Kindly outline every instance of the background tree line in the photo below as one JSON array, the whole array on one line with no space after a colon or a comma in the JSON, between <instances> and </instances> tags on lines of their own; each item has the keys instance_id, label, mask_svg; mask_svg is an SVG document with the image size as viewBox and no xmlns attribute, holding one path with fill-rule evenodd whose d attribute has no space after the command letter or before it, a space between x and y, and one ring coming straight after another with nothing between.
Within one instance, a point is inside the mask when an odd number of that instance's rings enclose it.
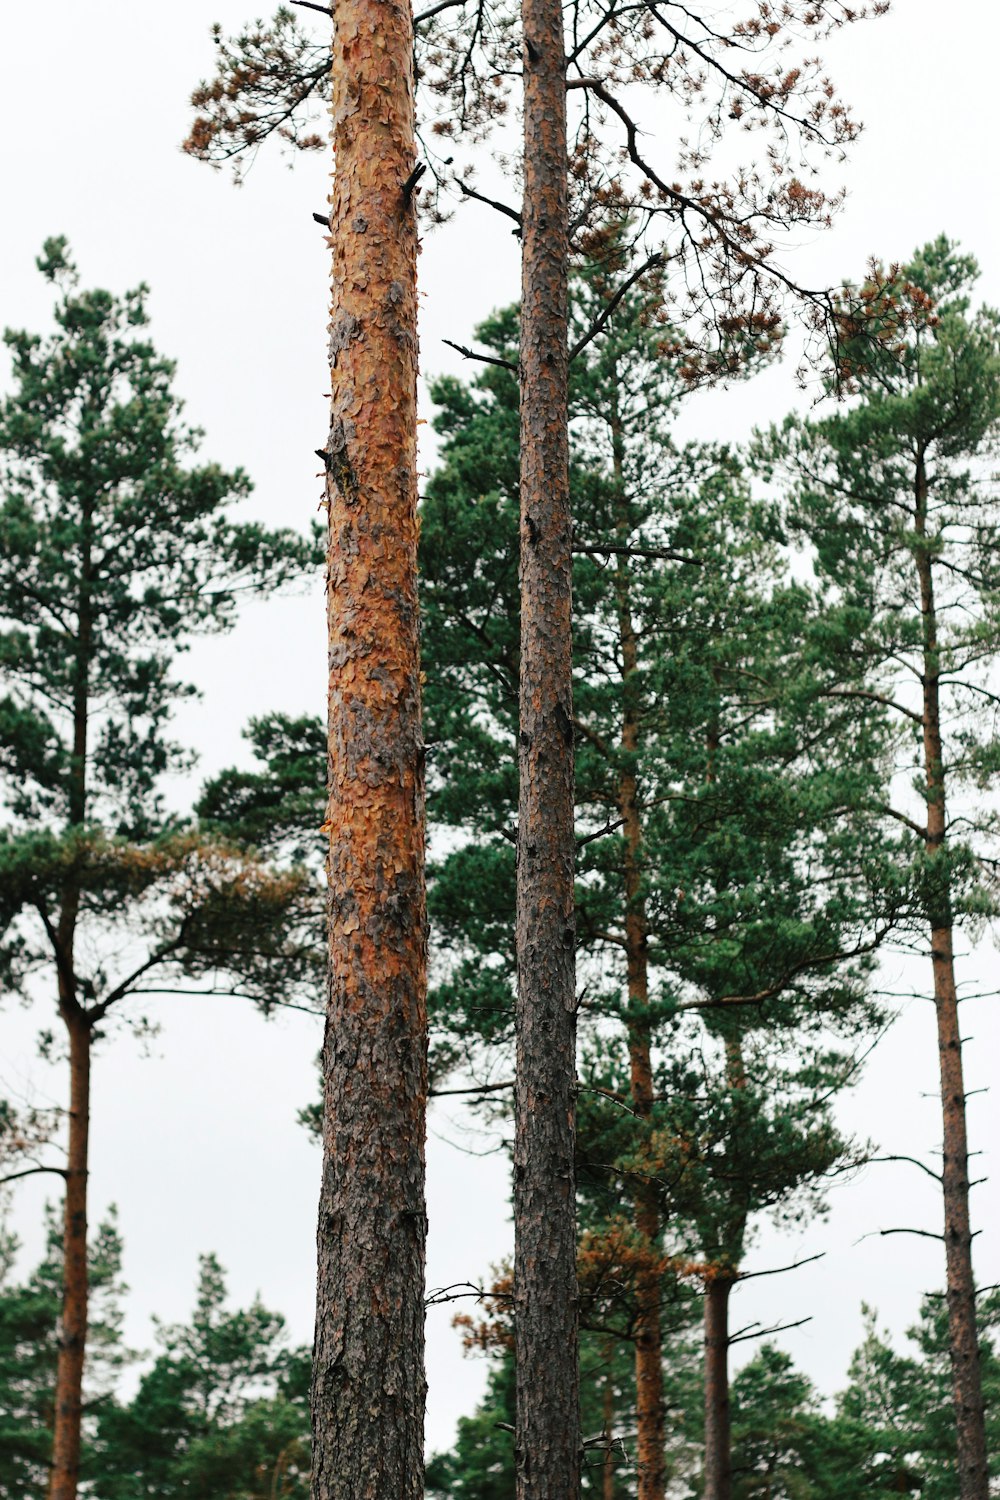
<instances>
[{"instance_id":1,"label":"background tree line","mask_svg":"<svg viewBox=\"0 0 1000 1500\"><path fill-rule=\"evenodd\" d=\"M941 1039L945 1141L947 1296L927 1302L914 1365L870 1333L837 1420L849 1418L873 1488L960 1495L940 1399L943 1348L955 1355L970 1424L983 1410L969 1384L996 1310L982 1299L976 1332L951 930L993 914L993 624L995 529L988 471L1000 390L996 314L970 303L974 264L945 241L843 293L836 379L855 388L847 408L762 433L749 454L676 443L670 425L691 384L657 266L622 297L575 367L569 398L574 574L574 727L579 1058L575 1280L581 1289L587 1484L652 1498L683 1482L706 1494L822 1494L844 1434L770 1345L730 1390L728 1306L762 1212L797 1218L821 1206L831 1176L864 1157L841 1133L831 1110L884 1021L872 981L879 944L931 939ZM151 985L232 990L263 1006L317 1003L322 951L319 859L324 733L317 723L268 718L249 729L259 768L216 777L185 820L164 810L159 783L180 752L166 740L174 658L188 631L225 625L240 589L274 587L312 565L309 544L227 522L221 507L244 482L190 465L166 366L144 339L142 300L78 292L64 243L48 243L39 266L61 289L53 340L12 333L17 387L4 408L5 760L12 793L3 868L9 983L51 975L72 1067L67 1165L44 1155L53 1122L5 1110L6 1177L50 1170L68 1183L61 1244L31 1282L11 1289L11 1389L19 1394L10 1447L30 1484L78 1463L83 1435L95 1432L83 1381L89 1330L105 1456L94 1484L110 1483L130 1440L144 1452L157 1417L103 1397L98 1353L115 1359L114 1311L88 1318L89 1293L115 1290L114 1230L101 1230L87 1263L86 1088L90 1047L108 1034L107 1014ZM431 820L460 834L431 870L433 1081L462 1066L489 1080L483 1107L504 1110L495 1067L509 1075L519 674L517 315L512 309L479 330L495 361L477 381L437 386L442 457L424 498L422 573ZM208 1477L177 1493L231 1494L236 1457L292 1494L303 1479L301 1358L286 1383L264 1314L232 1355L236 1395L203 1351L202 1428L166 1425L158 1493L193 1444ZM510 1279L486 1284L486 1317L470 1331L499 1361L485 1416L510 1424ZM620 225L578 267L572 317L587 329L621 266ZM446 1494L476 1491L475 1422L429 1473ZM207 1262L192 1337L222 1319L219 1271ZM779 1452L772 1429L790 1401L800 1422ZM497 1428L490 1463L509 1473L510 1433ZM128 935L121 972L107 972L115 924ZM692 1370L692 1324L702 1320L703 1377ZM950 814L943 794L966 779L972 791ZM789 562L803 547L812 573Z\"/></svg>"}]
</instances>

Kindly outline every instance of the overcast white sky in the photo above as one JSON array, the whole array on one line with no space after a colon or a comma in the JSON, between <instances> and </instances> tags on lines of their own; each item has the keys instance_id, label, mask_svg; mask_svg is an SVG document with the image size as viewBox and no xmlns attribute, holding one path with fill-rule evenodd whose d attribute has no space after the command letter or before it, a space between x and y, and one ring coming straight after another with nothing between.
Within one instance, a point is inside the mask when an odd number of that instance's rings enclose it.
<instances>
[{"instance_id":1,"label":"overcast white sky","mask_svg":"<svg viewBox=\"0 0 1000 1500\"><path fill-rule=\"evenodd\" d=\"M33 263L46 235L68 234L86 284L122 289L149 281L154 338L179 363L178 386L206 436L204 455L248 470L257 484L252 509L273 524L307 525L320 495L313 452L325 433L327 253L311 214L325 205L325 160L299 158L294 171L263 153L243 188L180 155L190 88L211 66L208 26L215 19L234 30L254 12L239 0L174 0L168 7L114 0L48 0L44 6L6 6L0 54L0 171L6 207L0 245L0 323L43 327L51 298ZM92 1191L94 1213L117 1201L125 1238L129 1340L150 1347L152 1314L174 1321L190 1311L198 1252L217 1251L239 1300L256 1293L287 1316L295 1340L311 1339L317 1154L294 1115L313 1095L319 1023L300 1015L264 1022L237 1002L164 998L151 1007L163 1030L148 1059L126 1037L105 1048L96 1067ZM867 127L839 177L851 194L834 230L805 239L789 265L812 286L860 273L870 254L896 260L943 230L981 258L985 298L1000 304L995 109L1000 10L991 0L897 0L891 17L846 32L827 49L831 70ZM874 1166L833 1196L831 1217L793 1243L766 1232L755 1255L760 1268L824 1250L825 1259L788 1277L757 1280L739 1291L738 1323L814 1315L784 1342L825 1391L836 1389L860 1335L862 1297L898 1332L914 1317L920 1293L944 1280L933 1241L859 1237L889 1225L939 1226L932 1183L908 1166ZM248 609L235 634L197 646L188 663L204 697L185 711L179 728L208 773L243 756L240 732L249 715L273 709L322 712L325 632L320 593ZM505 1158L462 1154L453 1143L478 1148L452 1114L435 1110L429 1144L430 1286L481 1276L509 1247ZM459 367L441 338L468 342L476 320L517 293L516 243L486 210L471 204L450 227L424 238L422 364L428 375ZM846 1113L852 1129L892 1151L929 1155L939 1138L932 1007L915 1001L880 1048ZM739 439L798 400L788 367L692 402L683 426L692 435ZM430 1313L428 1444L449 1444L457 1416L472 1409L483 1385L482 1366L463 1360L447 1307ZM0 1090L27 1086L61 1099L63 1079L37 1061L34 1036L43 1019L8 1006L0 1017ZM1000 1052L996 1000L967 1006L969 1088L986 1088ZM976 1193L980 1281L1000 1281L995 1182ZM988 1171L1000 1145L998 1098L986 1092L971 1101L971 1135ZM13 1214L28 1258L39 1249L44 1179L19 1188ZM960 971L971 989L996 990L997 949L988 937ZM887 961L887 988L923 987L922 969Z\"/></svg>"}]
</instances>

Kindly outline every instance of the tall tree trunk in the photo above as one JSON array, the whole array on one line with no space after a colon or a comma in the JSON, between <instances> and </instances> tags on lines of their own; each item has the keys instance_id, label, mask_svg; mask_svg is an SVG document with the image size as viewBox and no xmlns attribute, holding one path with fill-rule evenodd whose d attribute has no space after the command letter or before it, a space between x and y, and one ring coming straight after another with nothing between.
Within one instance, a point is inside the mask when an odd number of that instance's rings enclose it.
<instances>
[{"instance_id":1,"label":"tall tree trunk","mask_svg":"<svg viewBox=\"0 0 1000 1500\"><path fill-rule=\"evenodd\" d=\"M730 1272L725 1271L711 1277L706 1283L704 1305L705 1388L705 1421L704 1500L731 1500L731 1434L728 1356L730 1345L728 1313L730 1296L734 1279Z\"/></svg>"},{"instance_id":2,"label":"tall tree trunk","mask_svg":"<svg viewBox=\"0 0 1000 1500\"><path fill-rule=\"evenodd\" d=\"M90 1112L91 1031L84 1014L74 1001L71 1005L64 999L60 1006L67 1026L70 1068L70 1104L63 1233L63 1295L58 1344L52 1460L48 1492L50 1500L76 1500L81 1446L82 1388L88 1321L87 1209L88 1193L88 1151Z\"/></svg>"},{"instance_id":3,"label":"tall tree trunk","mask_svg":"<svg viewBox=\"0 0 1000 1500\"><path fill-rule=\"evenodd\" d=\"M637 1117L649 1122L654 1096L648 986L648 925L642 886L642 827L638 804L637 759L640 737L637 641L632 614L630 559L624 549L616 555L615 582L617 621L622 663L622 768L618 785L619 814L623 827L627 1010L626 1014L632 1104ZM638 1183L633 1196L634 1223L650 1261L636 1276L635 1368L637 1403L636 1475L638 1500L663 1500L666 1482L662 1331L662 1279L657 1266L662 1225L658 1191L653 1183ZM618 511L617 528L619 547L627 548L629 529L624 474L624 443L616 396L612 394L612 440Z\"/></svg>"},{"instance_id":4,"label":"tall tree trunk","mask_svg":"<svg viewBox=\"0 0 1000 1500\"><path fill-rule=\"evenodd\" d=\"M989 1487L970 1217L966 1106L953 941L953 924L947 860L946 786L942 747L940 700L940 662L932 558L926 534L928 487L923 453L917 460L915 483L915 514L918 539L915 557L919 581L923 637L923 742L927 813L928 878L930 885L929 921L939 1057L943 1128L942 1177L947 1300L961 1500L987 1500Z\"/></svg>"},{"instance_id":5,"label":"tall tree trunk","mask_svg":"<svg viewBox=\"0 0 1000 1500\"><path fill-rule=\"evenodd\" d=\"M328 508L330 985L324 1056L324 1164L318 1228L318 1286L313 1391L313 1494L316 1500L413 1500L423 1495L424 1315L426 1040L426 925L424 883L424 799L416 582L416 224L407 181L414 166L413 34L410 6L390 0L337 0L332 55L332 107L335 168L332 196L331 424L326 451Z\"/></svg>"},{"instance_id":6,"label":"tall tree trunk","mask_svg":"<svg viewBox=\"0 0 1000 1500\"><path fill-rule=\"evenodd\" d=\"M70 1095L62 1245L63 1290L54 1399L53 1448L48 1490L49 1500L76 1500L79 1475L83 1395L82 1390L88 1331L89 1274L87 1255L88 1185L92 1028L78 997L75 950L81 893L76 875L71 874L63 890L58 920L51 938L57 975L59 1012L66 1028L70 1068ZM70 829L80 829L87 819L89 700L93 638L92 591L92 504L85 497L82 508L81 546L73 698L73 739L68 781L68 822Z\"/></svg>"},{"instance_id":7,"label":"tall tree trunk","mask_svg":"<svg viewBox=\"0 0 1000 1500\"><path fill-rule=\"evenodd\" d=\"M574 1165L575 1101L574 763L573 758L571 598L571 523L568 474L567 368L568 266L565 64L562 7L558 0L523 0L524 68L524 184L522 232L520 553L521 615L518 872L516 933L518 977L514 1169L516 1389L516 1492L519 1500L576 1500L580 1482L578 1315Z\"/></svg>"}]
</instances>

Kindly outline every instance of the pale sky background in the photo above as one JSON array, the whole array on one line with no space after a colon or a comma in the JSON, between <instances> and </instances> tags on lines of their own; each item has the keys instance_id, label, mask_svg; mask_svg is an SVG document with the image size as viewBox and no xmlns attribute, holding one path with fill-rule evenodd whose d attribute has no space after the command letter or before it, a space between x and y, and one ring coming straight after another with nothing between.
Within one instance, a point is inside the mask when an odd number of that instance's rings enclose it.
<instances>
[{"instance_id":1,"label":"pale sky background","mask_svg":"<svg viewBox=\"0 0 1000 1500\"><path fill-rule=\"evenodd\" d=\"M265 151L241 188L180 154L192 85L211 68L210 22L234 30L252 14L240 0L175 0L168 6L109 0L48 0L44 6L6 5L0 50L0 171L6 207L0 245L0 324L43 328L52 298L33 264L45 236L67 233L86 284L123 290L148 280L154 340L175 359L189 417L206 429L204 456L247 469L257 484L251 510L272 523L306 527L320 497L314 454L325 432L327 253L311 214L326 202L325 158L298 158L294 171ZM295 1341L311 1339L318 1154L294 1116L313 1096L320 1022L295 1014L264 1022L239 1001L163 998L150 1009L163 1028L148 1058L126 1037L103 1048L96 1067L92 1163L93 1219L116 1201L125 1242L129 1341L150 1348L152 1314L173 1321L190 1313L198 1252L216 1251L242 1304L256 1293L286 1316ZM832 74L867 126L848 163L833 173L851 192L834 230L807 236L785 263L812 286L860 274L870 254L897 260L943 230L982 260L984 297L1000 304L996 152L996 69L1000 48L1000 9L990 0L897 0L891 17L847 31L825 50ZM826 1258L787 1277L759 1279L739 1290L735 1324L814 1316L781 1340L825 1392L837 1389L860 1337L862 1297L898 1335L915 1317L920 1293L943 1284L942 1252L931 1240L860 1237L893 1225L939 1228L935 1187L912 1166L873 1166L832 1195L830 1218L793 1241L766 1231L752 1259L760 1269L823 1250ZM200 752L202 774L246 757L239 731L254 712L322 712L325 631L320 591L247 609L235 634L197 646L187 663L204 696L182 713L178 732ZM482 1276L510 1247L505 1157L463 1154L483 1144L465 1132L459 1110L433 1110L429 1148L429 1287ZM448 228L424 236L422 366L427 375L461 367L441 338L469 342L475 321L517 294L516 242L488 210L470 204ZM851 1129L885 1149L930 1157L940 1138L932 1006L910 1002L844 1110ZM463 1359L448 1307L430 1311L428 1447L449 1445L457 1416L473 1409L485 1379L482 1363ZM686 434L738 440L799 400L788 363L728 392L695 397L683 422ZM0 1016L0 1088L61 1100L64 1078L39 1063L33 1038L50 1014L7 1007ZM966 1006L968 1088L988 1088L1000 1049L996 999ZM996 1182L976 1190L977 1268L981 1283L1000 1282ZM27 1266L40 1247L41 1206L52 1186L40 1178L18 1186L12 1207ZM998 1096L987 1091L970 1101L971 1135L986 1174L1000 1147ZM989 935L959 970L968 989L997 990L998 950ZM924 968L887 958L884 983L888 989L925 989Z\"/></svg>"}]
</instances>

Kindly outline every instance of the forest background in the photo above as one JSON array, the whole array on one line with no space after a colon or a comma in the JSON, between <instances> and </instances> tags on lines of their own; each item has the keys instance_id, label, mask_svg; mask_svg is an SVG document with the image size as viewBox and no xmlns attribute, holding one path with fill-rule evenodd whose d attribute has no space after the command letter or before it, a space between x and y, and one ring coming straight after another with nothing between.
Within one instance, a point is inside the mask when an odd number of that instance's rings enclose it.
<instances>
[{"instance_id":1,"label":"forest background","mask_svg":"<svg viewBox=\"0 0 1000 1500\"><path fill-rule=\"evenodd\" d=\"M190 87L210 70L209 22L233 31L249 18L244 0L178 1L167 11L106 0L85 7L52 0L40 16L26 7L6 14L0 65L0 175L9 209L0 243L0 321L29 329L48 327L51 293L33 266L45 236L66 233L86 284L123 289L148 281L153 338L178 364L177 387L214 460L247 469L257 488L245 512L273 525L309 526L319 495L314 450L325 429L327 252L310 215L326 201L325 156L300 158L293 173L265 153L238 192L180 155ZM160 1030L147 1052L123 1035L99 1057L93 1137L92 1216L116 1201L125 1245L126 1342L150 1349L153 1317L181 1321L190 1311L199 1252L214 1251L227 1269L234 1302L245 1306L255 1292L287 1317L293 1342L311 1338L318 1152L295 1118L313 1096L320 1020L288 1013L265 1022L240 1000L162 998L147 1008ZM810 232L786 258L801 282L815 286L860 276L870 255L899 260L943 231L982 262L981 297L1000 305L999 210L990 168L1000 17L986 0L968 0L946 13L928 0L897 0L890 17L830 41L824 61L867 128L834 178L849 185L848 204L830 233ZM936 1229L940 1210L932 1185L905 1165L874 1165L833 1192L830 1217L794 1240L765 1229L752 1260L760 1269L824 1250L826 1258L785 1278L760 1278L739 1290L739 1323L814 1316L780 1341L824 1393L837 1389L862 1334L862 1298L898 1339L916 1316L921 1292L941 1285L940 1249L931 1240L860 1238L893 1224ZM252 714L316 712L323 698L323 604L320 586L246 609L234 634L195 644L186 668L204 696L181 707L176 737L200 752L196 779L249 757L240 732ZM444 1100L433 1108L429 1146L429 1287L481 1276L510 1249L507 1157ZM474 323L517 297L517 245L488 211L469 203L448 226L425 234L421 263L423 375L461 370L443 338L469 343ZM932 1007L909 1003L841 1108L850 1131L893 1151L929 1157L939 1140ZM794 352L750 382L692 398L679 420L679 436L736 441L809 399L796 389ZM482 1367L464 1360L448 1306L428 1315L429 1450L450 1445L457 1416L471 1411L485 1378ZM61 1097L60 1076L48 1075L36 1052L37 1017L8 1005L0 1018L0 1093L49 1102ZM1000 1008L987 998L966 1008L968 1088L986 1088L1000 1050ZM44 1201L53 1191L44 1178L19 1185L12 1212L25 1270L41 1258ZM1000 1095L975 1094L969 1127L981 1177L1000 1149ZM1000 1249L990 1226L992 1186L978 1191L977 1277L983 1286L1000 1280ZM990 936L960 970L969 988L994 992L1000 959ZM922 965L886 955L881 985L894 993L927 988ZM191 790L176 782L171 794L182 806Z\"/></svg>"}]
</instances>

